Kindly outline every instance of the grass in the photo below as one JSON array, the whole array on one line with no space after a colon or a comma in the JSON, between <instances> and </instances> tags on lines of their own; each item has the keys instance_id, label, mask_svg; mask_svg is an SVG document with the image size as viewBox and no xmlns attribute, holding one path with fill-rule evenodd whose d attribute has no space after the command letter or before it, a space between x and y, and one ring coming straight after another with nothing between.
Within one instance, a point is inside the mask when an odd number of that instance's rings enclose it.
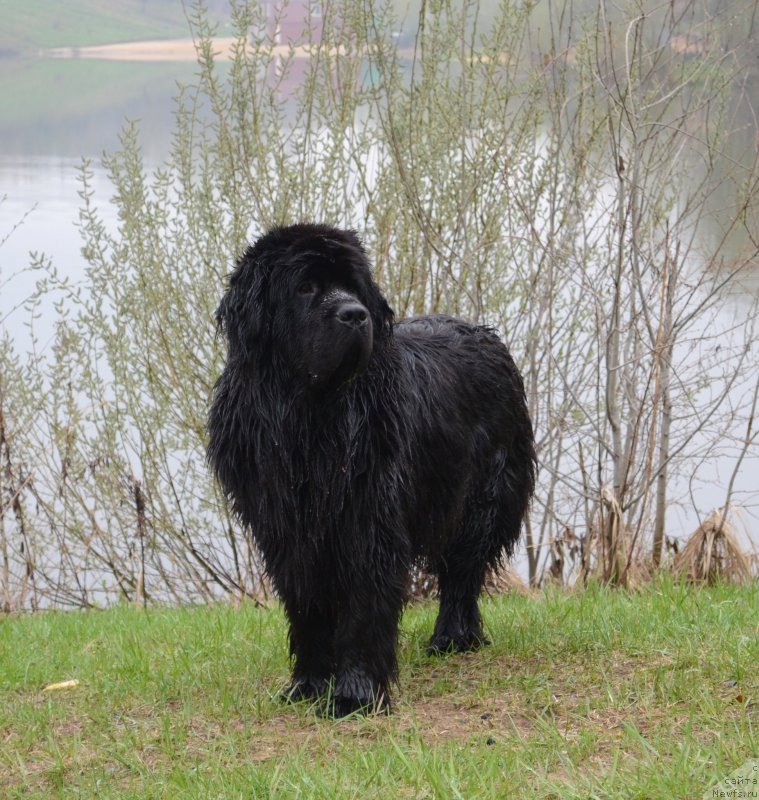
<instances>
[{"instance_id":1,"label":"grass","mask_svg":"<svg viewBox=\"0 0 759 800\"><path fill-rule=\"evenodd\" d=\"M0 59L0 138L7 146L7 152L83 155L93 155L106 150L112 152L118 148L117 133L123 128L125 117L140 120L141 141L152 155L165 153L169 145L174 99L179 94L178 83L196 82L197 65L190 63L155 64L151 63L63 60Z\"/></svg>"},{"instance_id":2,"label":"grass","mask_svg":"<svg viewBox=\"0 0 759 800\"><path fill-rule=\"evenodd\" d=\"M0 624L0 795L4 798L454 798L698 798L711 795L712 786L759 753L759 587L720 586L698 590L663 580L635 594L592 588L582 593L546 593L532 599L509 594L482 602L492 646L474 654L432 660L423 654L436 609L431 603L409 609L404 617L401 641L401 675L392 716L334 721L319 719L309 706L281 706L274 696L287 680L286 629L282 611L228 606L142 610L127 606L100 612L54 613L4 618ZM77 687L44 694L46 684L71 679L80 681Z\"/></svg>"},{"instance_id":3,"label":"grass","mask_svg":"<svg viewBox=\"0 0 759 800\"><path fill-rule=\"evenodd\" d=\"M0 32L0 50L22 51L65 46L78 46L149 39L188 37L189 28L182 3L171 0L68 0L64 4L58 0L4 0L2 7L2 28Z\"/></svg>"},{"instance_id":4,"label":"grass","mask_svg":"<svg viewBox=\"0 0 759 800\"><path fill-rule=\"evenodd\" d=\"M130 63L90 60L0 60L0 76L5 84L0 96L0 131L17 126L32 130L36 127L53 126L60 121L85 118L109 108L121 109L133 98L146 104L146 100L158 85L167 97L178 94L177 81L191 82L198 70L195 64L180 64Z\"/></svg>"}]
</instances>

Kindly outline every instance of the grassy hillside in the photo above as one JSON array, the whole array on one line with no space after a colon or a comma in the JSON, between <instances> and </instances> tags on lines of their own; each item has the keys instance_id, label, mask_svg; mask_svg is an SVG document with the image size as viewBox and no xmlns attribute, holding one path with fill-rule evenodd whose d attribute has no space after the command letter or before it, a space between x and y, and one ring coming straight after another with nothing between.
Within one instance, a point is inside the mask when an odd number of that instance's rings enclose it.
<instances>
[{"instance_id":1,"label":"grassy hillside","mask_svg":"<svg viewBox=\"0 0 759 800\"><path fill-rule=\"evenodd\" d=\"M104 61L33 59L0 59L0 80L4 88L0 92L0 140L6 153L22 153L61 154L73 156L100 154L103 150L113 151L118 147L117 136L127 118L138 119L145 151L154 155L165 153L173 125L174 99L178 93L177 82L193 83L198 68L192 63L128 63Z\"/></svg>"},{"instance_id":2,"label":"grassy hillside","mask_svg":"<svg viewBox=\"0 0 759 800\"><path fill-rule=\"evenodd\" d=\"M176 85L178 80L191 81L196 71L195 64L177 64L129 63L110 61L48 60L12 60L0 65L0 74L7 82L5 90L0 93L0 129L15 126L53 125L57 120L83 118L109 107L121 108L129 97L145 97L149 91L154 91L158 82L164 84L169 95L177 93Z\"/></svg>"},{"instance_id":3,"label":"grassy hillside","mask_svg":"<svg viewBox=\"0 0 759 800\"><path fill-rule=\"evenodd\" d=\"M698 798L759 752L759 588L719 587L698 591L663 582L636 594L592 589L583 593L499 597L485 602L484 612L493 645L479 653L435 660L422 651L433 621L433 605L411 608L403 619L401 674L393 716L335 722L318 718L308 706L284 707L274 697L287 678L285 626L280 609L215 607L144 611L126 606L103 612L54 614L0 619L0 795L5 798L257 798L261 797L374 798ZM47 683L77 679L75 688L42 692Z\"/></svg>"},{"instance_id":4,"label":"grassy hillside","mask_svg":"<svg viewBox=\"0 0 759 800\"><path fill-rule=\"evenodd\" d=\"M178 0L78 0L61 1L57 0L5 0L2 4L2 24L0 28L0 50L20 51L63 46L76 46L147 39L182 37L190 35L182 3Z\"/></svg>"}]
</instances>

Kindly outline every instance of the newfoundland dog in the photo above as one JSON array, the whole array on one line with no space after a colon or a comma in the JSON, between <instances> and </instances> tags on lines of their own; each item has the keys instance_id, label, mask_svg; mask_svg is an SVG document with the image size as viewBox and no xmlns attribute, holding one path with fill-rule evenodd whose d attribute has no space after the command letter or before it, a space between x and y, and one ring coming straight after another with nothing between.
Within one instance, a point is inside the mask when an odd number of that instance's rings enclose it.
<instances>
[{"instance_id":1,"label":"newfoundland dog","mask_svg":"<svg viewBox=\"0 0 759 800\"><path fill-rule=\"evenodd\" d=\"M235 512L260 547L267 571L288 615L293 672L286 698L323 700L325 712L338 715L389 708L389 686L396 674L396 640L411 567L420 561L438 577L440 605L429 652L468 651L486 643L477 602L487 570L512 553L535 484L536 455L522 379L505 345L491 329L445 316L418 317L398 322L373 279L367 255L356 233L315 223L271 229L240 257L216 314L228 346L226 365L215 387L208 423L208 458Z\"/></svg>"}]
</instances>

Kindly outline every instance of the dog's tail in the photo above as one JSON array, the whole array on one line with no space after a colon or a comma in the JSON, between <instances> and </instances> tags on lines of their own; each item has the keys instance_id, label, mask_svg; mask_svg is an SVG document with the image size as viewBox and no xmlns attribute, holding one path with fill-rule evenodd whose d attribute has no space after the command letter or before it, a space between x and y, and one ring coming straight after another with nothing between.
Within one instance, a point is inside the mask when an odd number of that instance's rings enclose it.
<instances>
[{"instance_id":1,"label":"dog's tail","mask_svg":"<svg viewBox=\"0 0 759 800\"><path fill-rule=\"evenodd\" d=\"M495 463L493 472L494 494L497 499L494 508L498 517L494 526L499 533L500 543L507 558L511 557L519 539L522 526L527 516L535 488L537 476L537 459L531 422L525 408L524 418L509 446L498 450L495 456Z\"/></svg>"},{"instance_id":2,"label":"dog's tail","mask_svg":"<svg viewBox=\"0 0 759 800\"><path fill-rule=\"evenodd\" d=\"M511 391L505 400L508 413L508 435L503 438L501 446L496 450L489 465L485 486L485 497L478 502L480 512L484 511L489 518L481 522L489 531L487 538L491 545L488 561L492 567L496 567L504 556L508 558L512 556L521 533L536 486L538 464L533 429L528 409L522 379L512 361L512 371Z\"/></svg>"}]
</instances>

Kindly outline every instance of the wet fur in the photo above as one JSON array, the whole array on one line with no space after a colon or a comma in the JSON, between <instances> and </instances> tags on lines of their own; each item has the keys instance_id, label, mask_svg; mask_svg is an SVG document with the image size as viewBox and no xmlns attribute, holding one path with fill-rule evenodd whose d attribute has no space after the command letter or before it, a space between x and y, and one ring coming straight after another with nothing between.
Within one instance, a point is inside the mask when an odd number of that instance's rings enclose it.
<instances>
[{"instance_id":1,"label":"wet fur","mask_svg":"<svg viewBox=\"0 0 759 800\"><path fill-rule=\"evenodd\" d=\"M513 552L535 483L535 451L522 380L505 346L492 330L448 317L422 317L394 323L393 314L373 280L365 251L354 233L325 226L304 224L270 230L240 257L216 316L229 345L226 365L216 385L208 422L208 458L238 517L253 534L289 619L293 677L286 694L294 699L327 697L327 709L336 715L388 707L390 685L396 674L397 633L411 566L420 557L439 578L440 610L430 644L431 652L464 651L485 643L477 601L487 569ZM362 316L363 307L369 320L342 322L339 317Z\"/></svg>"}]
</instances>

